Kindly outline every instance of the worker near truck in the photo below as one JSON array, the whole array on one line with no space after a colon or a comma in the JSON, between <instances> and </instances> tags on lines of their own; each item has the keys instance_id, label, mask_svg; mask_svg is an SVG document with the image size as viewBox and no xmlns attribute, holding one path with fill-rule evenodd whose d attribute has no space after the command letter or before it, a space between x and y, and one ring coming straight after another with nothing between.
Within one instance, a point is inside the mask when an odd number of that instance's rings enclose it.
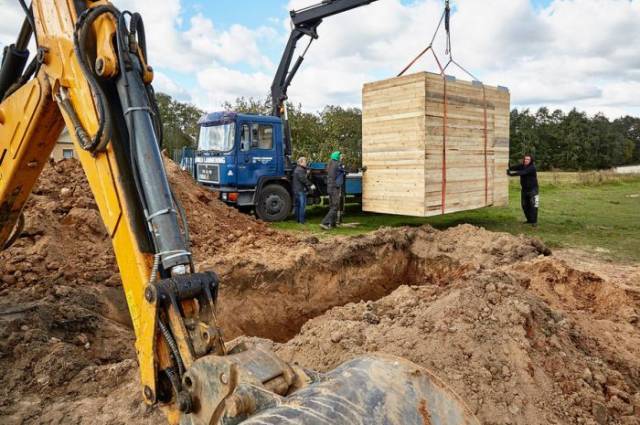
<instances>
[{"instance_id":1,"label":"worker near truck","mask_svg":"<svg viewBox=\"0 0 640 425\"><path fill-rule=\"evenodd\" d=\"M536 169L532 155L528 154L523 157L522 163L507 170L508 176L520 176L521 192L521 204L526 220L526 224L530 224L535 227L537 223L539 203L539 188Z\"/></svg>"},{"instance_id":2,"label":"worker near truck","mask_svg":"<svg viewBox=\"0 0 640 425\"><path fill-rule=\"evenodd\" d=\"M314 191L316 187L308 178L307 161L305 157L300 157L297 162L297 165L294 170L293 177L294 211L297 223L305 224L305 213L307 201L307 193L310 191Z\"/></svg>"},{"instance_id":3,"label":"worker near truck","mask_svg":"<svg viewBox=\"0 0 640 425\"><path fill-rule=\"evenodd\" d=\"M342 164L343 156L340 151L334 151L331 155L331 159L327 167L327 193L329 197L329 210L319 226L323 229L326 230L336 227L338 216L338 211L340 207L341 193L346 173Z\"/></svg>"}]
</instances>

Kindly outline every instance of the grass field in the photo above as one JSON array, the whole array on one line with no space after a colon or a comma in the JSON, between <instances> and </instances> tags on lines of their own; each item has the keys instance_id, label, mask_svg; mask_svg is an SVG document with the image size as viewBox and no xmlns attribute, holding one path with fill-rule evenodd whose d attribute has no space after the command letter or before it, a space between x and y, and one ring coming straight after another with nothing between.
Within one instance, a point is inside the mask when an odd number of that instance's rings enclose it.
<instances>
[{"instance_id":1,"label":"grass field","mask_svg":"<svg viewBox=\"0 0 640 425\"><path fill-rule=\"evenodd\" d=\"M557 173L540 173L541 188L539 220L537 229L522 223L524 219L520 206L520 191L517 179L512 179L510 186L510 206L503 208L488 208L429 218L421 218L380 214L363 213L358 205L349 205L344 223L358 223L358 227L346 227L324 232L319 228L319 224L326 211L325 207L310 207L307 212L307 224L303 226L291 221L276 223L275 227L290 231L311 232L315 234L342 234L346 235L366 233L384 226L415 226L426 224L442 229L464 223L480 226L490 230L537 236L552 247L577 247L596 252L611 259L632 262L640 261L640 176L615 178L611 176L601 179L591 173L564 175Z\"/></svg>"}]
</instances>

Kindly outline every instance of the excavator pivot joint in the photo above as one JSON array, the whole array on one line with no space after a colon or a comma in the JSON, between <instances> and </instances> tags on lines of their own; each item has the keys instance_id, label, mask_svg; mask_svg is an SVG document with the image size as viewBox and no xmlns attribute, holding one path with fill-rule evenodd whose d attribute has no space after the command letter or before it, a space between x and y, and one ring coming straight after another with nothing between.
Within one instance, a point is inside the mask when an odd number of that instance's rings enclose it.
<instances>
[{"instance_id":1,"label":"excavator pivot joint","mask_svg":"<svg viewBox=\"0 0 640 425\"><path fill-rule=\"evenodd\" d=\"M145 300L150 303L154 303L156 300L156 291L154 287L152 286L147 286L147 287L144 294L145 296Z\"/></svg>"},{"instance_id":2,"label":"excavator pivot joint","mask_svg":"<svg viewBox=\"0 0 640 425\"><path fill-rule=\"evenodd\" d=\"M153 403L155 402L155 398L153 390L148 386L145 386L143 392L144 397L149 403Z\"/></svg>"},{"instance_id":3,"label":"excavator pivot joint","mask_svg":"<svg viewBox=\"0 0 640 425\"><path fill-rule=\"evenodd\" d=\"M175 276L161 281L156 284L159 299L161 304L165 306L185 300L197 298L203 296L210 298L214 301L217 297L219 279L216 274L212 272L205 272L203 273L198 273Z\"/></svg>"}]
</instances>

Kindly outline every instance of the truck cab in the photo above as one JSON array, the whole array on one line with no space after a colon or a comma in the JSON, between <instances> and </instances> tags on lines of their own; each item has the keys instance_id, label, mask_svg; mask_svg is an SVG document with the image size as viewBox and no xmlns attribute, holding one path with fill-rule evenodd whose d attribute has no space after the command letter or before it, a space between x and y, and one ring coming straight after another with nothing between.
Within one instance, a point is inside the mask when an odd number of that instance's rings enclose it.
<instances>
[{"instance_id":1,"label":"truck cab","mask_svg":"<svg viewBox=\"0 0 640 425\"><path fill-rule=\"evenodd\" d=\"M283 121L279 117L229 112L213 112L202 117L199 122L200 128L198 147L195 156L195 176L198 182L219 192L222 201L244 209L255 209L257 216L266 221L279 221L285 219L291 211L292 207L291 185L288 177L291 171L283 144Z\"/></svg>"}]
</instances>

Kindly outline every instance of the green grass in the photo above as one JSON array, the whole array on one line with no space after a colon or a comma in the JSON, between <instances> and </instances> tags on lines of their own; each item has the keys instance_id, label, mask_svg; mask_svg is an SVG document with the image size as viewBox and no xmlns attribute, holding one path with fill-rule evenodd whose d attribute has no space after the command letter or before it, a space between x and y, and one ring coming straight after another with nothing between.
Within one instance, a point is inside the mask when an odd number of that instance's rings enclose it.
<instances>
[{"instance_id":1,"label":"green grass","mask_svg":"<svg viewBox=\"0 0 640 425\"><path fill-rule=\"evenodd\" d=\"M583 178L557 179L541 173L541 207L539 213L539 226L535 228L521 223L525 220L520 207L520 191L518 181L513 179L510 185L510 206L502 208L494 207L428 218L421 218L381 214L363 213L358 205L348 205L344 223L360 223L357 227L335 229L324 233L318 226L326 211L325 207L310 207L307 212L307 224L303 226L291 221L273 224L276 228L296 232L310 232L317 235L350 235L366 233L382 227L415 226L426 224L442 229L465 223L483 227L489 230L536 236L552 247L577 247L598 253L613 260L634 262L640 260L640 177L609 178L601 182L594 182Z\"/></svg>"}]
</instances>

